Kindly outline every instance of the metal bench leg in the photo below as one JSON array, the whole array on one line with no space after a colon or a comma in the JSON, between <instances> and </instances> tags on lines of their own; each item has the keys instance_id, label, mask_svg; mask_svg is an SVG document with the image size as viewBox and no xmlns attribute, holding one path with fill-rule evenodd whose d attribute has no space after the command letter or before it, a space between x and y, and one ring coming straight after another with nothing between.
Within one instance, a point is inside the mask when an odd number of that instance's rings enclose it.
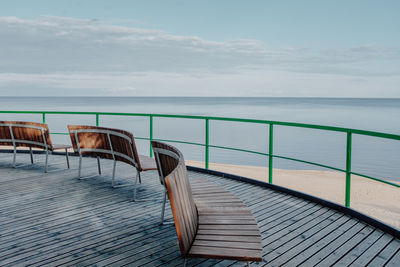
<instances>
[{"instance_id":1,"label":"metal bench leg","mask_svg":"<svg viewBox=\"0 0 400 267\"><path fill-rule=\"evenodd\" d=\"M184 257L183 266L184 267L186 267L187 261L186 257L185 259Z\"/></svg>"},{"instance_id":2,"label":"metal bench leg","mask_svg":"<svg viewBox=\"0 0 400 267\"><path fill-rule=\"evenodd\" d=\"M112 180L112 186L114 189L115 174L116 169L116 165L117 161L115 159L114 161L113 169Z\"/></svg>"},{"instance_id":3,"label":"metal bench leg","mask_svg":"<svg viewBox=\"0 0 400 267\"><path fill-rule=\"evenodd\" d=\"M134 188L133 197L133 201L136 201L136 197L137 185L138 179L140 179L140 173L138 170L135 178Z\"/></svg>"},{"instance_id":4,"label":"metal bench leg","mask_svg":"<svg viewBox=\"0 0 400 267\"><path fill-rule=\"evenodd\" d=\"M82 155L80 155L79 162L78 177L78 179L81 179L81 174L82 160Z\"/></svg>"},{"instance_id":5,"label":"metal bench leg","mask_svg":"<svg viewBox=\"0 0 400 267\"><path fill-rule=\"evenodd\" d=\"M165 208L166 200L167 190L164 186L164 194L162 207L161 214L161 219L160 224L161 226L164 222L164 218Z\"/></svg>"},{"instance_id":6,"label":"metal bench leg","mask_svg":"<svg viewBox=\"0 0 400 267\"><path fill-rule=\"evenodd\" d=\"M101 157L97 156L98 170L99 175L101 175L101 171L100 158Z\"/></svg>"},{"instance_id":7,"label":"metal bench leg","mask_svg":"<svg viewBox=\"0 0 400 267\"><path fill-rule=\"evenodd\" d=\"M66 158L67 166L68 170L70 167L69 158L67 148L65 148Z\"/></svg>"},{"instance_id":8,"label":"metal bench leg","mask_svg":"<svg viewBox=\"0 0 400 267\"><path fill-rule=\"evenodd\" d=\"M33 158L32 147L29 147L30 153L31 164L33 164L34 163Z\"/></svg>"},{"instance_id":9,"label":"metal bench leg","mask_svg":"<svg viewBox=\"0 0 400 267\"><path fill-rule=\"evenodd\" d=\"M45 168L45 173L47 173L48 165L48 149L46 149L46 153Z\"/></svg>"},{"instance_id":10,"label":"metal bench leg","mask_svg":"<svg viewBox=\"0 0 400 267\"><path fill-rule=\"evenodd\" d=\"M16 147L14 144L14 148L13 163L13 168L16 168Z\"/></svg>"}]
</instances>

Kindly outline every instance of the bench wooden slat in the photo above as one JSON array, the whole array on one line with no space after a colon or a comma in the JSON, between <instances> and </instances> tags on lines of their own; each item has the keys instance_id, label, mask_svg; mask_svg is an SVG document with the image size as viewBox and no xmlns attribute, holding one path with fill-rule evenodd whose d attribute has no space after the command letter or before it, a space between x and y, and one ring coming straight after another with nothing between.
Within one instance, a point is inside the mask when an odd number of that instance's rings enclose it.
<instances>
[{"instance_id":1,"label":"bench wooden slat","mask_svg":"<svg viewBox=\"0 0 400 267\"><path fill-rule=\"evenodd\" d=\"M238 198L232 193L228 192L224 193L226 192L222 193L220 193L213 195L215 194L199 194L194 196L195 199L207 199L211 198L216 199L222 199L232 197Z\"/></svg>"},{"instance_id":2,"label":"bench wooden slat","mask_svg":"<svg viewBox=\"0 0 400 267\"><path fill-rule=\"evenodd\" d=\"M210 207L228 207L247 208L247 206L245 204L241 203L217 203L209 202L211 203L196 202L196 205L199 207L203 206Z\"/></svg>"},{"instance_id":3,"label":"bench wooden slat","mask_svg":"<svg viewBox=\"0 0 400 267\"><path fill-rule=\"evenodd\" d=\"M189 256L196 257L214 258L219 259L229 259L245 261L258 261L262 256L262 250L239 249L231 248L206 247L202 246L192 246Z\"/></svg>"},{"instance_id":4,"label":"bench wooden slat","mask_svg":"<svg viewBox=\"0 0 400 267\"><path fill-rule=\"evenodd\" d=\"M175 173L177 192L178 196L180 199L179 203L181 206L181 213L180 213L184 221L184 225L186 233L187 233L188 239L189 244L191 244L196 234L197 223L194 221L197 220L197 214L195 217L192 211L191 200L188 198L190 198L188 190L188 185L185 184L184 178L182 175L181 168Z\"/></svg>"},{"instance_id":5,"label":"bench wooden slat","mask_svg":"<svg viewBox=\"0 0 400 267\"><path fill-rule=\"evenodd\" d=\"M212 195L220 193L224 193L227 192L220 189L201 190L193 189L192 192L194 196L199 195L207 194Z\"/></svg>"},{"instance_id":6,"label":"bench wooden slat","mask_svg":"<svg viewBox=\"0 0 400 267\"><path fill-rule=\"evenodd\" d=\"M238 214L240 215L232 214L216 214L214 215L202 215L201 218L203 220L242 220L251 221L251 223L255 223L257 222L253 219L255 218L249 214L248 215L244 215Z\"/></svg>"},{"instance_id":7,"label":"bench wooden slat","mask_svg":"<svg viewBox=\"0 0 400 267\"><path fill-rule=\"evenodd\" d=\"M196 198L196 203L202 203L206 204L210 202L213 203L243 203L243 202L236 198L230 198L224 199L216 198L218 199L208 198L210 199L204 198L202 199Z\"/></svg>"},{"instance_id":8,"label":"bench wooden slat","mask_svg":"<svg viewBox=\"0 0 400 267\"><path fill-rule=\"evenodd\" d=\"M199 229L197 233L197 234L206 235L217 235L234 236L238 235L245 236L260 236L260 232L259 231L251 230L232 230L234 229L226 230L209 230Z\"/></svg>"},{"instance_id":9,"label":"bench wooden slat","mask_svg":"<svg viewBox=\"0 0 400 267\"><path fill-rule=\"evenodd\" d=\"M192 185L193 189L200 190L219 189L224 191L224 188L221 187L214 184L210 184L208 181L208 184L198 185Z\"/></svg>"},{"instance_id":10,"label":"bench wooden slat","mask_svg":"<svg viewBox=\"0 0 400 267\"><path fill-rule=\"evenodd\" d=\"M188 235L186 229L184 225L184 220L182 216L183 213L182 208L180 201L175 201L181 199L178 195L178 189L177 191L176 181L172 178L176 178L173 176L171 176L171 179L166 179L165 181L168 188L168 195L170 202L171 208L175 223L175 226L178 238L179 245L182 255L186 255L191 246L192 241Z\"/></svg>"},{"instance_id":11,"label":"bench wooden slat","mask_svg":"<svg viewBox=\"0 0 400 267\"><path fill-rule=\"evenodd\" d=\"M249 242L254 243L260 243L261 241L261 237L259 236L250 236L230 235L210 235L198 233L196 237L196 240L200 240L227 241Z\"/></svg>"},{"instance_id":12,"label":"bench wooden slat","mask_svg":"<svg viewBox=\"0 0 400 267\"><path fill-rule=\"evenodd\" d=\"M193 244L193 246L198 246L213 247L232 248L238 248L249 249L260 250L259 243L255 242L256 243L248 243L237 241L215 241L201 240L197 240L197 238Z\"/></svg>"},{"instance_id":13,"label":"bench wooden slat","mask_svg":"<svg viewBox=\"0 0 400 267\"><path fill-rule=\"evenodd\" d=\"M215 206L213 207L207 206L203 205L205 206L197 206L197 211L198 209L199 214L219 214L222 212L225 214L253 214L248 209L246 206L238 207L231 207Z\"/></svg>"},{"instance_id":14,"label":"bench wooden slat","mask_svg":"<svg viewBox=\"0 0 400 267\"><path fill-rule=\"evenodd\" d=\"M258 230L258 226L253 224L249 225L230 225L222 224L224 225L218 224L199 224L199 230Z\"/></svg>"}]
</instances>

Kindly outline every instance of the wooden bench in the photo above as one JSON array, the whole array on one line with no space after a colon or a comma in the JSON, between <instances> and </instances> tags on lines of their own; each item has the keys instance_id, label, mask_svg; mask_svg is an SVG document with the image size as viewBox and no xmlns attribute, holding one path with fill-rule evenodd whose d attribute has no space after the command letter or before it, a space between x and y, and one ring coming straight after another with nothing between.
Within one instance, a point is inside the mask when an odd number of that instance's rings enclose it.
<instances>
[{"instance_id":1,"label":"wooden bench","mask_svg":"<svg viewBox=\"0 0 400 267\"><path fill-rule=\"evenodd\" d=\"M155 170L157 169L156 164L154 159L138 154L133 134L124 130L94 126L74 125L68 125L68 128L74 152L79 154L79 163L78 178L81 179L82 160L82 156L85 155L97 157L98 167L98 173L101 175L100 158L110 159L114 161L112 176L112 187L127 186L125 185L115 185L116 162L119 161L132 165L136 170L136 175L134 185L133 199L137 201L136 196L137 182L141 183L141 177L140 173L144 171Z\"/></svg>"},{"instance_id":2,"label":"wooden bench","mask_svg":"<svg viewBox=\"0 0 400 267\"><path fill-rule=\"evenodd\" d=\"M262 261L262 250L261 235L256 222L249 208L238 198L234 194L215 184L204 179L198 179L189 181L183 156L177 149L164 143L151 141L155 155L160 177L165 185L170 202L181 253L185 260L184 266L188 257L194 257L235 260L242 261Z\"/></svg>"},{"instance_id":3,"label":"wooden bench","mask_svg":"<svg viewBox=\"0 0 400 267\"><path fill-rule=\"evenodd\" d=\"M47 124L32 122L10 121L0 121L0 145L5 146L13 146L14 153L13 162L13 167L16 168L16 159L17 147L28 147L30 152L31 163L34 164L33 157L32 148L37 148L44 149L46 153L45 168L45 172L47 172L48 166L48 157L49 151L53 151L61 149L65 149L66 157L67 167L70 168L68 155L68 149L72 147L69 145L56 144L52 144L50 137L48 126Z\"/></svg>"}]
</instances>

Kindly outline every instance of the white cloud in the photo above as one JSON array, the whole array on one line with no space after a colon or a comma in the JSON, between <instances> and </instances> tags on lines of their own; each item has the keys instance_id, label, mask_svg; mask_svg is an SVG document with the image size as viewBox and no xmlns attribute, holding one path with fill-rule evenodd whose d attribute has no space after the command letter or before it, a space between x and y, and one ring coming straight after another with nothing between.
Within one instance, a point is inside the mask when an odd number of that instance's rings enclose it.
<instances>
[{"instance_id":1,"label":"white cloud","mask_svg":"<svg viewBox=\"0 0 400 267\"><path fill-rule=\"evenodd\" d=\"M310 48L298 48L272 49L257 40L234 40L223 42L210 41L196 36L181 36L161 31L108 25L92 20L52 17L47 16L36 19L21 19L13 17L0 17L0 94L10 94L17 89L36 88L40 94L72 94L79 95L100 91L105 94L148 95L217 95L320 96L328 95L343 96L365 96L362 92L378 96L382 95L381 90L386 90L384 94L400 97L394 87L400 80L400 48L369 45L343 49L314 50Z\"/></svg>"}]
</instances>

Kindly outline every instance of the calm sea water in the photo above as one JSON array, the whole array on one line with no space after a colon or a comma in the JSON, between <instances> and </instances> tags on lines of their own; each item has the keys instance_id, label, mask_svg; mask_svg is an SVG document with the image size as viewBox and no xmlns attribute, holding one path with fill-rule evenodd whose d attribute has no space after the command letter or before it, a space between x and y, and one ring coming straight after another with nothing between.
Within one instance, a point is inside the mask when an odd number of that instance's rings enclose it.
<instances>
[{"instance_id":1,"label":"calm sea water","mask_svg":"<svg viewBox=\"0 0 400 267\"><path fill-rule=\"evenodd\" d=\"M328 125L400 134L400 99L290 98L230 98L162 97L1 97L1 110L94 111L113 112L156 113L219 116L273 120ZM344 169L346 143L345 134L315 130L278 126L274 130L274 154L303 159ZM354 135L353 140L353 171L387 179L400 181L400 141L395 141ZM264 125L241 123L210 121L210 144L268 152L268 127ZM177 139L193 142L204 143L204 120L184 120L155 118L154 123L154 137L162 139ZM262 156L219 149L211 149L210 160L214 162L263 166L268 166L268 159ZM129 130L139 137L148 137L149 127L148 119L144 118L112 117L99 117L101 125ZM66 124L95 124L95 116L59 115L47 115L47 122L52 132L66 132ZM204 148L190 145L177 145L188 159L204 161ZM314 166L276 159L274 166L278 168L295 169L320 169ZM28 120L41 121L41 115L20 115L0 114L0 120ZM149 148L148 141L138 141L139 152L146 154ZM69 142L66 136L53 135L54 142Z\"/></svg>"}]
</instances>

